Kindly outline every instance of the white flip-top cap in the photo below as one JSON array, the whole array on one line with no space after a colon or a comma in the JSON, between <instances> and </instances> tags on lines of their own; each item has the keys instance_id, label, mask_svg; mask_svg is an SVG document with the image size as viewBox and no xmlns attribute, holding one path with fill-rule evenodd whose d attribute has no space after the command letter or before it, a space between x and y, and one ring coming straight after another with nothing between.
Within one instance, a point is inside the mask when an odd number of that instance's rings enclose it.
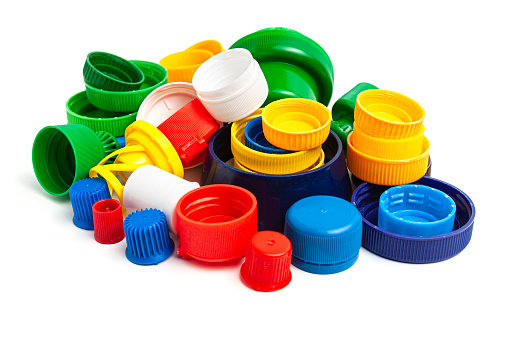
<instances>
[{"instance_id":1,"label":"white flip-top cap","mask_svg":"<svg viewBox=\"0 0 509 339\"><path fill-rule=\"evenodd\" d=\"M145 165L135 170L126 182L123 193L123 202L126 209L130 212L146 208L155 208L161 210L165 215L170 231L177 234L172 220L176 205L183 195L192 190L200 187L198 183L184 180L170 173L151 165Z\"/></svg>"},{"instance_id":2,"label":"white flip-top cap","mask_svg":"<svg viewBox=\"0 0 509 339\"><path fill-rule=\"evenodd\" d=\"M226 122L232 122L245 118L261 107L268 95L268 86L263 73L258 63L247 49L238 48L225 51L214 56L203 63L194 74L192 82L199 99L208 111L217 121Z\"/></svg>"}]
</instances>

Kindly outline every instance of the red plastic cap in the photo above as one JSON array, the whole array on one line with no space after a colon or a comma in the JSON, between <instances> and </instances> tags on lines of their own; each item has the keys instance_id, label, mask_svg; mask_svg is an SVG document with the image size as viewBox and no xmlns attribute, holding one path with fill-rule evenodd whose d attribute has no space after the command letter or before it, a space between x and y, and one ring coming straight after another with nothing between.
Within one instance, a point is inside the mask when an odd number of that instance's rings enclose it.
<instances>
[{"instance_id":1,"label":"red plastic cap","mask_svg":"<svg viewBox=\"0 0 509 339\"><path fill-rule=\"evenodd\" d=\"M95 203L92 207L94 226L94 237L96 241L102 244L114 244L119 242L124 239L123 217L121 205L119 201L114 199L104 199Z\"/></svg>"},{"instance_id":2,"label":"red plastic cap","mask_svg":"<svg viewBox=\"0 0 509 339\"><path fill-rule=\"evenodd\" d=\"M157 127L168 139L175 148L182 161L184 168L188 168L193 167L203 162L207 152L208 141L214 132L219 129L219 125L209 113L198 99L194 99L180 109Z\"/></svg>"},{"instance_id":3,"label":"red plastic cap","mask_svg":"<svg viewBox=\"0 0 509 339\"><path fill-rule=\"evenodd\" d=\"M287 286L290 282L292 278L290 269L292 253L292 248L291 243L287 237L277 232L271 231L263 231L254 235L246 254L246 260L241 269L241 276L245 283L256 291L269 292L279 290Z\"/></svg>"},{"instance_id":4,"label":"red plastic cap","mask_svg":"<svg viewBox=\"0 0 509 339\"><path fill-rule=\"evenodd\" d=\"M247 248L253 235L257 232L257 202L255 196L246 189L231 185L208 185L191 191L184 195L176 205L176 229L180 244L178 252L184 258L189 257L206 262L220 262L232 260L245 256Z\"/></svg>"}]
</instances>

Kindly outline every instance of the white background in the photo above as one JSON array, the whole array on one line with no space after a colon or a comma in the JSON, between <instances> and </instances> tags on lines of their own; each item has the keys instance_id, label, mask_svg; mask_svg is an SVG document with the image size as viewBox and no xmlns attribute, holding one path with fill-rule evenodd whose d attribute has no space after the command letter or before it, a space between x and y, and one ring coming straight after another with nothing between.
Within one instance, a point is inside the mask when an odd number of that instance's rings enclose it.
<instances>
[{"instance_id":1,"label":"white background","mask_svg":"<svg viewBox=\"0 0 509 339\"><path fill-rule=\"evenodd\" d=\"M507 165L509 64L507 7L505 1L428 1L418 4L408 1L341 2L337 1L167 1L156 3L148 1L94 2L19 1L1 5L1 73L2 215L0 239L0 338L140 338L159 337L214 338L379 338L507 337L508 271L507 239L509 235ZM477 212L471 243L461 254L444 262L419 266L389 261L362 249L357 263L347 271L329 276L312 275L292 267L293 279L288 287L276 293L256 293L243 285L238 275L242 260L218 268L183 260L175 255L157 266L143 267L132 264L124 257L125 242L108 246L95 243L92 233L73 226L70 200L49 196L37 183L31 165L31 145L36 134L43 126L66 124L65 101L83 88L82 69L87 53L96 50L110 52L127 58L157 62L163 57L204 39L217 39L227 48L240 37L260 29L275 26L290 27L316 40L328 53L334 65L335 85L331 105L358 82L370 82L379 87L403 93L418 101L426 109L426 134L431 141L432 175L459 187L473 199Z\"/></svg>"}]
</instances>

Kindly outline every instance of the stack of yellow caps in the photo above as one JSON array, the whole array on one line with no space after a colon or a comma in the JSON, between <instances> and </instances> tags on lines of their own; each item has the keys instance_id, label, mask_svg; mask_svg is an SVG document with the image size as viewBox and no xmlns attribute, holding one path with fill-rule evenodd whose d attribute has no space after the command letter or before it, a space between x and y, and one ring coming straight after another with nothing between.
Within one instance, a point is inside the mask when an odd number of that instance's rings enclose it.
<instances>
[{"instance_id":1,"label":"stack of yellow caps","mask_svg":"<svg viewBox=\"0 0 509 339\"><path fill-rule=\"evenodd\" d=\"M348 167L352 174L364 181L379 185L399 185L411 183L421 178L426 173L430 144L429 140L424 135L424 127L423 122L425 115L424 109L414 100L399 93L377 89L362 92L357 97L354 113L355 121L353 131L348 137Z\"/></svg>"},{"instance_id":2,"label":"stack of yellow caps","mask_svg":"<svg viewBox=\"0 0 509 339\"><path fill-rule=\"evenodd\" d=\"M331 114L327 107L313 100L288 98L275 101L259 110L249 117L233 123L231 141L235 167L245 171L265 174L280 175L304 172L318 168L324 164L325 158L324 153L321 147L326 140L330 132ZM271 154L258 151L250 148L245 145L244 129L247 123L262 115L263 132L266 139L270 144L282 149L295 152L283 154Z\"/></svg>"}]
</instances>

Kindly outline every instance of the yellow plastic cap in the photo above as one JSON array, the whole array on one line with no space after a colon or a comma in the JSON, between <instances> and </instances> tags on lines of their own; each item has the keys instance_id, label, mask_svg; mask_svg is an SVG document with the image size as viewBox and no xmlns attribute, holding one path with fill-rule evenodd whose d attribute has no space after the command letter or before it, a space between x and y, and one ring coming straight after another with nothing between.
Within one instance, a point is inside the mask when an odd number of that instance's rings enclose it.
<instances>
[{"instance_id":1,"label":"yellow plastic cap","mask_svg":"<svg viewBox=\"0 0 509 339\"><path fill-rule=\"evenodd\" d=\"M195 49L202 50L206 50L212 52L214 56L215 55L225 51L223 47L219 41L213 40L204 40L193 45L186 49L187 50L197 50Z\"/></svg>"},{"instance_id":2,"label":"yellow plastic cap","mask_svg":"<svg viewBox=\"0 0 509 339\"><path fill-rule=\"evenodd\" d=\"M189 49L184 51L168 55L162 59L159 63L162 66L168 71L168 83L175 82L186 82L191 83L193 76L196 71L203 63L214 55L211 51L203 49Z\"/></svg>"},{"instance_id":3,"label":"yellow plastic cap","mask_svg":"<svg viewBox=\"0 0 509 339\"><path fill-rule=\"evenodd\" d=\"M272 144L283 149L296 151L313 149L322 145L326 140L330 131L331 117L331 113L327 107L320 103L309 99L303 99L289 98L275 101L266 106L262 112L262 117L263 131L266 139Z\"/></svg>"},{"instance_id":4,"label":"yellow plastic cap","mask_svg":"<svg viewBox=\"0 0 509 339\"><path fill-rule=\"evenodd\" d=\"M318 168L324 165L325 157L323 150L322 151L320 157L311 167L305 170L296 173L301 173L306 172L317 169ZM246 167L239 162L235 158L234 161L234 167L240 170L241 170L252 173L258 173ZM287 173L290 174L294 174L292 173Z\"/></svg>"}]
</instances>

